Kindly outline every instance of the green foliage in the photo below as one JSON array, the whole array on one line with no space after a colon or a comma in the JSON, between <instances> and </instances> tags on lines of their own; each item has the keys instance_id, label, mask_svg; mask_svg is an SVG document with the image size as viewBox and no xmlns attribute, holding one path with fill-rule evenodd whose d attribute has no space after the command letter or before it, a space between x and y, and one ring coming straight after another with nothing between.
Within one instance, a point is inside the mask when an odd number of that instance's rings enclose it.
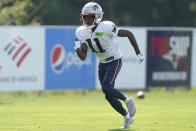
<instances>
[{"instance_id":1,"label":"green foliage","mask_svg":"<svg viewBox=\"0 0 196 131\"><path fill-rule=\"evenodd\" d=\"M39 24L48 25L81 25L80 18L80 13L83 6L88 2L93 1L98 3L102 6L104 13L103 20L110 20L114 21L117 25L124 26L163 26L196 27L196 2L193 0L177 0L179 1L171 0L0 0L0 24L15 25Z\"/></svg>"},{"instance_id":2,"label":"green foliage","mask_svg":"<svg viewBox=\"0 0 196 131\"><path fill-rule=\"evenodd\" d=\"M37 13L40 9L40 7L36 7L34 3L30 0L2 0L0 4L0 24L11 25L21 25L34 24L38 24L40 23L39 19L40 20L39 16L36 15Z\"/></svg>"}]
</instances>

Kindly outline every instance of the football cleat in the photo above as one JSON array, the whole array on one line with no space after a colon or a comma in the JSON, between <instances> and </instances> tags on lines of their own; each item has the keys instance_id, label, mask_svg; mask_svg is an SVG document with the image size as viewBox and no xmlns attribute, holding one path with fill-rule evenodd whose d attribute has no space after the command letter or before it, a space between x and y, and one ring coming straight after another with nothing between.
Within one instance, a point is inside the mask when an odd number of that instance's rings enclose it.
<instances>
[{"instance_id":1,"label":"football cleat","mask_svg":"<svg viewBox=\"0 0 196 131\"><path fill-rule=\"evenodd\" d=\"M123 126L120 128L129 128L129 127L134 121L134 117L127 117L129 118L125 117L124 119Z\"/></svg>"},{"instance_id":2,"label":"football cleat","mask_svg":"<svg viewBox=\"0 0 196 131\"><path fill-rule=\"evenodd\" d=\"M127 99L126 98L125 103L128 109L130 117L133 117L135 115L136 111L136 109L133 98L128 96L126 97Z\"/></svg>"}]
</instances>

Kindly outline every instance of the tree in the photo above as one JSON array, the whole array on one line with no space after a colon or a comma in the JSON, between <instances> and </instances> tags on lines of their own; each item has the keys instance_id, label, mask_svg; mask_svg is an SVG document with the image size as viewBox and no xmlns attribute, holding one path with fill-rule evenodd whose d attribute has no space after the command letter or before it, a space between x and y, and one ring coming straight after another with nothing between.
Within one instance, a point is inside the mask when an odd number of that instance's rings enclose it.
<instances>
[{"instance_id":1,"label":"tree","mask_svg":"<svg viewBox=\"0 0 196 131\"><path fill-rule=\"evenodd\" d=\"M1 0L0 3L0 24L7 25L21 25L36 24L40 24L42 23L42 19L41 18L38 14L39 13L41 8L43 5L42 1L41 3L40 1L39 6L35 6L35 2L34 2L31 0Z\"/></svg>"},{"instance_id":2,"label":"tree","mask_svg":"<svg viewBox=\"0 0 196 131\"><path fill-rule=\"evenodd\" d=\"M172 0L0 0L0 24L15 25L42 24L40 25L80 25L80 13L83 6L88 2L93 1L99 3L103 9L104 13L103 19L114 21L117 25L124 26L167 26L192 27L196 26L196 4L195 0L180 0L176 1Z\"/></svg>"}]
</instances>

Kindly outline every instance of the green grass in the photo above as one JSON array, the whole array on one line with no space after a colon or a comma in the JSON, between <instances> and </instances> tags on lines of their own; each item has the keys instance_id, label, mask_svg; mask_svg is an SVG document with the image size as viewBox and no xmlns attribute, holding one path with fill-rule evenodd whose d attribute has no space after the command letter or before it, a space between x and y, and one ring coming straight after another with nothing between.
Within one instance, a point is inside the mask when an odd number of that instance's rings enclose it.
<instances>
[{"instance_id":1,"label":"green grass","mask_svg":"<svg viewBox=\"0 0 196 131\"><path fill-rule=\"evenodd\" d=\"M146 93L146 99L136 99L136 91L126 92L127 93L135 98L135 100L137 111L134 124L128 129L120 129L124 118L122 117L112 109L105 99L101 91L71 91L73 90L65 91L45 91L41 93L35 92L20 92L0 93L0 131L122 131L191 131L196 131L196 88L189 90L174 89L173 91L166 91L163 88L159 89L154 89L151 91Z\"/></svg>"}]
</instances>

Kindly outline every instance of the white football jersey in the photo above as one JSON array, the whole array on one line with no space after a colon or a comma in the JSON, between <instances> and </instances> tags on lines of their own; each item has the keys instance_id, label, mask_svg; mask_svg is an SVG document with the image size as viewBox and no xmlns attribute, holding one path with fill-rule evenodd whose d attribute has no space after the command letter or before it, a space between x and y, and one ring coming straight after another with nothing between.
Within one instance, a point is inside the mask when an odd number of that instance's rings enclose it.
<instances>
[{"instance_id":1,"label":"white football jersey","mask_svg":"<svg viewBox=\"0 0 196 131\"><path fill-rule=\"evenodd\" d=\"M86 44L91 51L95 53L98 58L100 63L107 63L113 60L114 60L118 59L122 57L122 55L117 44L116 42L115 44L115 39L113 38L117 37L118 31L116 27L115 28L115 24L110 21L102 21L104 22L100 22L94 32L92 34L92 31L86 27L85 26L81 26L77 28L76 33L76 38L82 42L80 43L86 43Z\"/></svg>"}]
</instances>

